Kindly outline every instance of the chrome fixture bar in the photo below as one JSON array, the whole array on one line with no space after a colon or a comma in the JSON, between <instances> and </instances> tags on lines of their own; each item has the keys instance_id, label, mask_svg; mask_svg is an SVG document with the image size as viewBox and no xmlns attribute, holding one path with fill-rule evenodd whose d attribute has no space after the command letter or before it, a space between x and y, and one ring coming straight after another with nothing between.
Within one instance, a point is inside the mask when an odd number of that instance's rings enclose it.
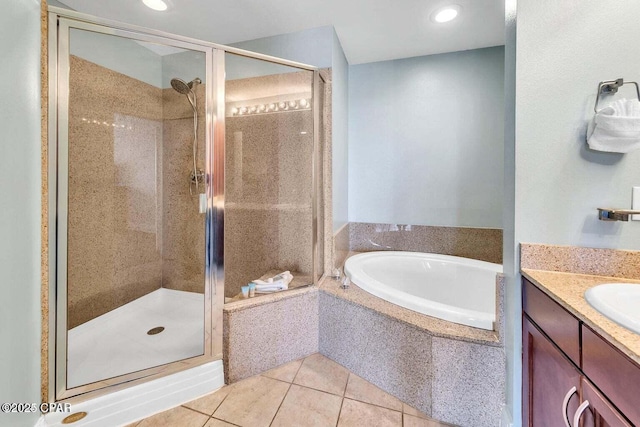
<instances>
[{"instance_id":1,"label":"chrome fixture bar","mask_svg":"<svg viewBox=\"0 0 640 427\"><path fill-rule=\"evenodd\" d=\"M640 211L634 210L616 209L612 209L598 208L598 219L604 221L629 221L631 215L640 215Z\"/></svg>"},{"instance_id":2,"label":"chrome fixture bar","mask_svg":"<svg viewBox=\"0 0 640 427\"><path fill-rule=\"evenodd\" d=\"M631 84L635 85L636 93L639 102L640 100L640 88L637 82L631 81L625 82L623 78L619 78L615 80L603 81L598 84L597 95L594 107L594 111L598 114L598 105L601 95L609 94L613 94L617 93L620 87L626 84Z\"/></svg>"}]
</instances>

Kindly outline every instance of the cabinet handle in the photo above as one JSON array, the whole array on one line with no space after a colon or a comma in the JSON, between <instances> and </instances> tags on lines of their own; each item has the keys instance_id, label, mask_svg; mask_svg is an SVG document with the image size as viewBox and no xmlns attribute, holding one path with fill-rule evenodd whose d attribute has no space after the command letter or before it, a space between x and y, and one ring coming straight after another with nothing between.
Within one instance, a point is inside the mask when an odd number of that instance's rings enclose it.
<instances>
[{"instance_id":1,"label":"cabinet handle","mask_svg":"<svg viewBox=\"0 0 640 427\"><path fill-rule=\"evenodd\" d=\"M568 408L568 404L571 398L576 392L577 390L575 386L574 385L567 393L564 398L562 405L563 417L565 424L566 427L571 427L569 420L569 418L567 412Z\"/></svg>"},{"instance_id":2,"label":"cabinet handle","mask_svg":"<svg viewBox=\"0 0 640 427\"><path fill-rule=\"evenodd\" d=\"M578 408L574 416L574 426L578 426L579 421L582 414L587 408L589 405L589 401L585 400Z\"/></svg>"}]
</instances>

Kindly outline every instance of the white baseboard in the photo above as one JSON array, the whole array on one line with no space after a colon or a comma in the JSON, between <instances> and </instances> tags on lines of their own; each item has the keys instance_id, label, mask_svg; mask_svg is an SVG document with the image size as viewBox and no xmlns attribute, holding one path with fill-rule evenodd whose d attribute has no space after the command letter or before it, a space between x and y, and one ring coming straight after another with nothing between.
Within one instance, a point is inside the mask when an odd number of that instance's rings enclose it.
<instances>
[{"instance_id":1,"label":"white baseboard","mask_svg":"<svg viewBox=\"0 0 640 427\"><path fill-rule=\"evenodd\" d=\"M78 422L73 423L73 427L107 427L124 426L134 422L208 394L220 388L224 385L223 361L215 361L152 381L76 404L71 404L71 413L78 412L87 412L87 416ZM39 420L35 427L63 427L62 421L69 413L58 412L45 415Z\"/></svg>"}]
</instances>

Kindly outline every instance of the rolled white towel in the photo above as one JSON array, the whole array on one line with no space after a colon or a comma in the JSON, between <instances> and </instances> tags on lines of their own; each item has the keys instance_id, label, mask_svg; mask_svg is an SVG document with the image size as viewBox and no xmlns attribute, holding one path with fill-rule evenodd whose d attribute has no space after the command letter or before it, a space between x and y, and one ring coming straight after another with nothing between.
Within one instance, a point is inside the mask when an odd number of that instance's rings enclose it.
<instances>
[{"instance_id":1,"label":"rolled white towel","mask_svg":"<svg viewBox=\"0 0 640 427\"><path fill-rule=\"evenodd\" d=\"M265 293L276 292L288 289L289 283L293 280L293 276L289 271L285 271L271 278L264 280L257 279L252 282L256 284L256 293Z\"/></svg>"},{"instance_id":2,"label":"rolled white towel","mask_svg":"<svg viewBox=\"0 0 640 427\"><path fill-rule=\"evenodd\" d=\"M271 285L256 285L256 293L266 293L277 292L282 291L288 289L288 286L283 284L283 283L278 282Z\"/></svg>"},{"instance_id":3,"label":"rolled white towel","mask_svg":"<svg viewBox=\"0 0 640 427\"><path fill-rule=\"evenodd\" d=\"M290 272L291 271L285 271L273 277L273 280L276 281L283 280L286 285L287 285L292 281L294 277Z\"/></svg>"}]
</instances>

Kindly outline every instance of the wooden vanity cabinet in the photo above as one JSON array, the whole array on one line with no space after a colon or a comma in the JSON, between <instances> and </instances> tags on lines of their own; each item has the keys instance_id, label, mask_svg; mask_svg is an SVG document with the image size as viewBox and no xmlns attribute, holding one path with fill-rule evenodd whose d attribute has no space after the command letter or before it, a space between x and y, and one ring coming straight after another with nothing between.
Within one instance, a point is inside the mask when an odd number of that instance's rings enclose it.
<instances>
[{"instance_id":1,"label":"wooden vanity cabinet","mask_svg":"<svg viewBox=\"0 0 640 427\"><path fill-rule=\"evenodd\" d=\"M575 413L579 404L578 391L580 387L581 373L559 349L549 340L542 333L525 315L523 321L523 354L524 358L523 375L523 414L525 418L523 425L531 426L566 427L562 414L566 412L567 416ZM566 411L563 407L564 399L568 399Z\"/></svg>"},{"instance_id":2,"label":"wooden vanity cabinet","mask_svg":"<svg viewBox=\"0 0 640 427\"><path fill-rule=\"evenodd\" d=\"M590 404L581 417L584 426L609 427L629 427L631 425L609 402L595 387L590 381L583 377L581 387L581 402L587 401ZM573 420L571 425L575 426Z\"/></svg>"},{"instance_id":3,"label":"wooden vanity cabinet","mask_svg":"<svg viewBox=\"0 0 640 427\"><path fill-rule=\"evenodd\" d=\"M587 377L631 420L640 426L640 367L614 347L586 325L582 325L582 370Z\"/></svg>"},{"instance_id":4,"label":"wooden vanity cabinet","mask_svg":"<svg viewBox=\"0 0 640 427\"><path fill-rule=\"evenodd\" d=\"M611 346L558 304L527 280L523 279L523 426L535 427L634 427L632 421L640 427L640 420L635 419L635 408L640 409L640 394L628 395L627 390L606 395L598 387L601 383L610 388L611 381L616 381L617 368L609 363L620 364L620 360L611 360L597 370L590 366L586 374L582 365L582 360L585 355L581 342L581 333L590 334L589 340L597 339L601 342L590 342L587 359L591 359L591 348L597 344ZM628 359L625 360L637 371L626 370L624 374L630 376L624 381L633 383L635 379L634 373L640 376L640 368ZM630 401L637 403L624 416L618 409L628 407ZM597 373L594 379L589 377L589 372ZM580 414L577 424L574 419L579 410ZM549 334L544 325L551 325ZM563 346L558 345L556 339L561 342ZM618 400L622 405L616 407Z\"/></svg>"}]
</instances>

